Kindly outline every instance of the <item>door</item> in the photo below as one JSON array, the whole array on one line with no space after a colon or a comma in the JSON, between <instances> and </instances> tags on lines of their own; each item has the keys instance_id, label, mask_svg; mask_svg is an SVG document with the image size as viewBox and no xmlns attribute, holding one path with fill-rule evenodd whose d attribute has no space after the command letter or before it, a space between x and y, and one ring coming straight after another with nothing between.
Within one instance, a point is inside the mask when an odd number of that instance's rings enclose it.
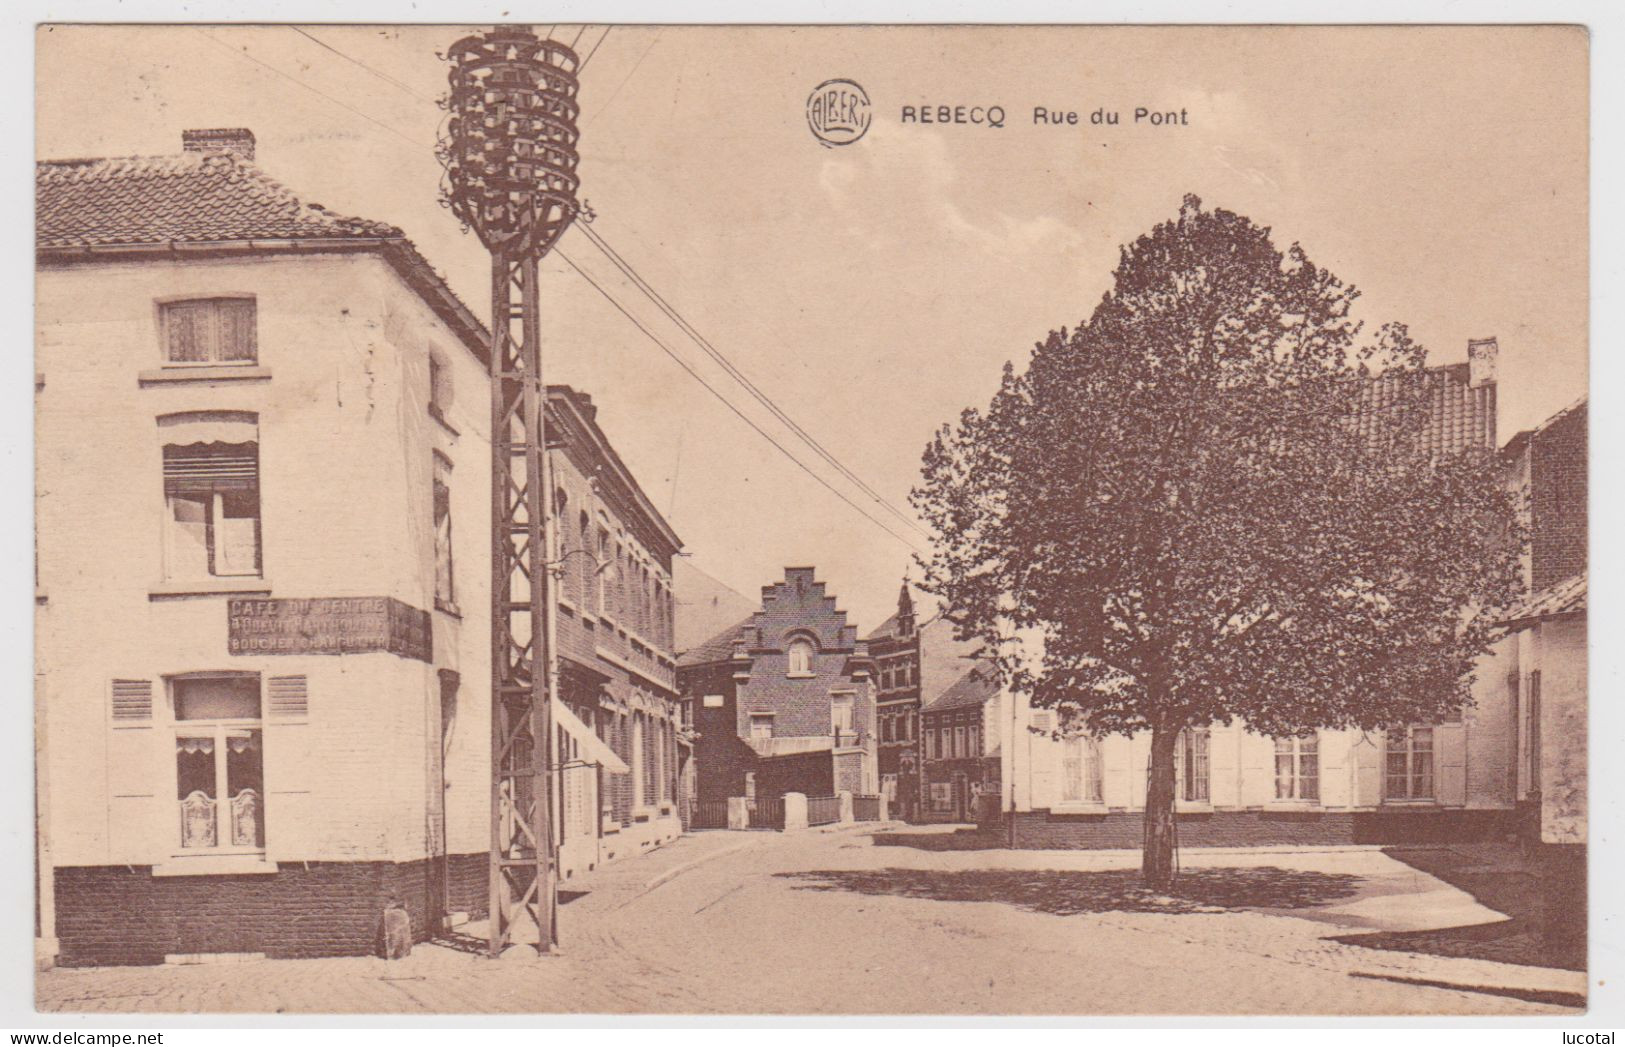
<instances>
[{"instance_id":1,"label":"door","mask_svg":"<svg viewBox=\"0 0 1625 1047\"><path fill-rule=\"evenodd\" d=\"M447 765L455 720L459 677L455 671L440 670L440 730L437 749L434 754L435 767L431 780L439 783L432 800L436 805L432 821L432 831L429 843L430 855L426 888L428 893L426 919L428 927L433 934L447 931L446 920L451 910L449 864L446 823L446 792L449 787Z\"/></svg>"}]
</instances>

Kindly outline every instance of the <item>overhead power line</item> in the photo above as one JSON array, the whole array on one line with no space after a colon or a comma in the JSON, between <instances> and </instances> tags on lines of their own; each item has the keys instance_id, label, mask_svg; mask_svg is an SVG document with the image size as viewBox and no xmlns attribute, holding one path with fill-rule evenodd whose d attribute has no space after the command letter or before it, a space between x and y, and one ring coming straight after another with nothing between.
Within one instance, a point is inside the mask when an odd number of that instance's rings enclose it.
<instances>
[{"instance_id":1,"label":"overhead power line","mask_svg":"<svg viewBox=\"0 0 1625 1047\"><path fill-rule=\"evenodd\" d=\"M843 476L896 518L928 538L930 533L889 503L810 436L689 323L598 234L583 223L573 223L628 279L769 411ZM558 248L554 251L583 279L688 374L793 463L870 522L916 552L926 553L919 545L882 522L804 463L707 381L689 363L656 336L618 300ZM320 89L199 29L195 30L220 47L271 72L376 125L417 148L426 148L422 143ZM420 98L402 83L295 27L289 27L341 58L359 66L401 90ZM658 37L658 32L610 98L611 102L651 50ZM586 58L590 60L612 27L604 31Z\"/></svg>"},{"instance_id":2,"label":"overhead power line","mask_svg":"<svg viewBox=\"0 0 1625 1047\"><path fill-rule=\"evenodd\" d=\"M432 105L438 105L437 101L418 92L403 82L327 43L298 26L289 26L290 29L326 50L355 65L377 78L395 87L414 98Z\"/></svg>"},{"instance_id":3,"label":"overhead power line","mask_svg":"<svg viewBox=\"0 0 1625 1047\"><path fill-rule=\"evenodd\" d=\"M910 539L893 530L858 504L799 459L716 388L708 382L685 360L639 320L560 248L555 247L553 253L564 260L572 269L652 342L669 356L695 380L789 460L853 509L904 545L923 555L929 555Z\"/></svg>"},{"instance_id":4,"label":"overhead power line","mask_svg":"<svg viewBox=\"0 0 1625 1047\"><path fill-rule=\"evenodd\" d=\"M755 399L825 461L878 505L902 523L928 538L931 534L914 519L891 504L871 486L838 459L813 436L790 416L687 320L637 272L635 268L608 244L599 232L590 225L578 223L575 227L586 237L677 325Z\"/></svg>"}]
</instances>

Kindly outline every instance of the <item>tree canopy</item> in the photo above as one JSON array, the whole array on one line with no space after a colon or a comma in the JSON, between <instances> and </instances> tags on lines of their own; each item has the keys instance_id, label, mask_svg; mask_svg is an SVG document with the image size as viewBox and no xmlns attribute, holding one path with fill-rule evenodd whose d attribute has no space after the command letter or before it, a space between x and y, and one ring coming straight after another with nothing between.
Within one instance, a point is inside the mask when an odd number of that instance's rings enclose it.
<instances>
[{"instance_id":1,"label":"tree canopy","mask_svg":"<svg viewBox=\"0 0 1625 1047\"><path fill-rule=\"evenodd\" d=\"M1044 639L1041 665L998 659L1006 678L1040 705L1060 708L1072 728L1097 732L1169 731L1242 717L1253 730L1284 735L1315 727L1374 728L1435 720L1468 702L1473 665L1498 636L1497 613L1520 592L1521 531L1515 498L1499 480L1492 452L1436 453L1427 438L1436 374L1402 324L1387 324L1370 333L1350 314L1359 292L1312 262L1300 246L1277 250L1268 228L1187 195L1178 215L1123 248L1111 288L1080 327L1052 331L1020 372L1009 364L987 409L969 409L930 441L913 501L935 532L934 553L921 567L963 637L980 637L990 653L1014 630L1037 630Z\"/></svg>"}]
</instances>

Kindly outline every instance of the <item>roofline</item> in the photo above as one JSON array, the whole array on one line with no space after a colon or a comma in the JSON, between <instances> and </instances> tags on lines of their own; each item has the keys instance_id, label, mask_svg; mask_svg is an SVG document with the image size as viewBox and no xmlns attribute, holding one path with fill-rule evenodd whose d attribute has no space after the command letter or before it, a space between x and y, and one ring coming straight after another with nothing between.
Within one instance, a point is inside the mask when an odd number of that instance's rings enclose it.
<instances>
[{"instance_id":1,"label":"roofline","mask_svg":"<svg viewBox=\"0 0 1625 1047\"><path fill-rule=\"evenodd\" d=\"M482 364L488 366L490 337L488 330L449 287L407 237L337 237L242 239L205 241L163 241L135 243L36 247L36 262L42 264L79 264L104 261L145 260L157 255L186 256L265 254L350 253L370 252L381 255Z\"/></svg>"},{"instance_id":2,"label":"roofline","mask_svg":"<svg viewBox=\"0 0 1625 1047\"><path fill-rule=\"evenodd\" d=\"M682 540L648 497L620 457L596 420L596 411L589 413L582 410L577 398L579 394L572 386L558 384L547 386L548 401L566 404L595 443L595 449L613 468L617 479L627 487L637 505L654 524L660 533L673 547L674 555L683 549Z\"/></svg>"}]
</instances>

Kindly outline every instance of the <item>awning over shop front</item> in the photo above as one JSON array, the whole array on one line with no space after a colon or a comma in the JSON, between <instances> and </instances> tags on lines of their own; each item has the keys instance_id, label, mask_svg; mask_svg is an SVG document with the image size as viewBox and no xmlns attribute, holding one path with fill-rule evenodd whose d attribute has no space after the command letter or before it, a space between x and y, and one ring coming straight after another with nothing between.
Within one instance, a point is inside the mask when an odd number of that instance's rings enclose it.
<instances>
[{"instance_id":1,"label":"awning over shop front","mask_svg":"<svg viewBox=\"0 0 1625 1047\"><path fill-rule=\"evenodd\" d=\"M611 773L622 774L631 773L628 765L579 718L565 704L555 697L550 702L555 723L577 742L580 749L580 759L586 762L598 764Z\"/></svg>"}]
</instances>

